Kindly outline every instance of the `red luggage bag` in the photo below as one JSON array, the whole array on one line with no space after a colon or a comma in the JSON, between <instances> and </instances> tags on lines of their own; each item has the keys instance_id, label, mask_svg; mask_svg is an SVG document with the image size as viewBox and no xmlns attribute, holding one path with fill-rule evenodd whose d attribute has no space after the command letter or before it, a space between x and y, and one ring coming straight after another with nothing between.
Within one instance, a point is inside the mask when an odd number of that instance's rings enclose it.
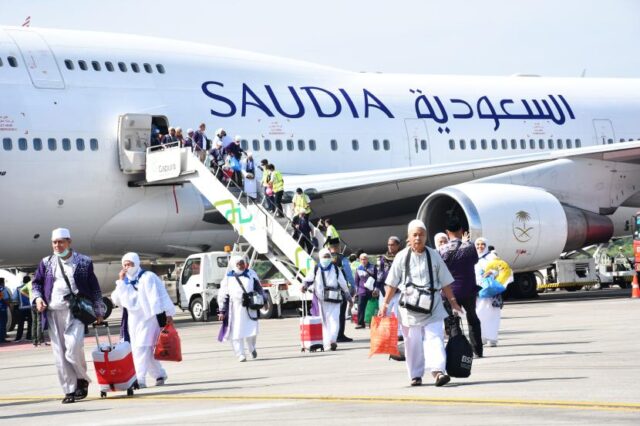
<instances>
[{"instance_id":1,"label":"red luggage bag","mask_svg":"<svg viewBox=\"0 0 640 426\"><path fill-rule=\"evenodd\" d=\"M94 324L97 346L92 353L92 358L100 390L100 395L103 399L107 396L107 392L122 391L126 391L128 396L133 395L135 389L139 389L137 381L135 368L132 354L130 342L120 342L115 345L112 344L108 324L103 322L103 324L107 331L108 343L101 344L99 338L98 327Z\"/></svg>"}]
</instances>

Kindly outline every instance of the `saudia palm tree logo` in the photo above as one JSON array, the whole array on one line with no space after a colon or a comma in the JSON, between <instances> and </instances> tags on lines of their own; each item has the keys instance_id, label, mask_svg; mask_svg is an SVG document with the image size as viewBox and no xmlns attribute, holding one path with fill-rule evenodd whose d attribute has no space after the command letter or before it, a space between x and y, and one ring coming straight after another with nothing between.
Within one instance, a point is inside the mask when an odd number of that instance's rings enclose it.
<instances>
[{"instance_id":1,"label":"saudia palm tree logo","mask_svg":"<svg viewBox=\"0 0 640 426\"><path fill-rule=\"evenodd\" d=\"M532 239L532 235L530 235L530 231L534 228L526 224L531 221L531 217L529 213L522 210L517 212L516 211L515 220L513 224L513 234L516 240L523 243L527 242Z\"/></svg>"}]
</instances>

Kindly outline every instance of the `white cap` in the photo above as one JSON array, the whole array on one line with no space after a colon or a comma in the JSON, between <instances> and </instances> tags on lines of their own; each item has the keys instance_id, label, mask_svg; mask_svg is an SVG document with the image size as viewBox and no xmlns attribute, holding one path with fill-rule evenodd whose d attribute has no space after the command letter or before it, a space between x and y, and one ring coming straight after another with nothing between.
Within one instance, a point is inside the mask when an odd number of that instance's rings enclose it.
<instances>
[{"instance_id":1,"label":"white cap","mask_svg":"<svg viewBox=\"0 0 640 426\"><path fill-rule=\"evenodd\" d=\"M187 130L187 134L193 133L194 131L194 130L190 128Z\"/></svg>"},{"instance_id":2,"label":"white cap","mask_svg":"<svg viewBox=\"0 0 640 426\"><path fill-rule=\"evenodd\" d=\"M234 141L241 141L241 137L240 135L236 135L234 138Z\"/></svg>"},{"instance_id":3,"label":"white cap","mask_svg":"<svg viewBox=\"0 0 640 426\"><path fill-rule=\"evenodd\" d=\"M325 248L324 248L320 250L319 254L319 258L322 258L328 255L331 256L331 253L329 249Z\"/></svg>"},{"instance_id":4,"label":"white cap","mask_svg":"<svg viewBox=\"0 0 640 426\"><path fill-rule=\"evenodd\" d=\"M246 151L246 153L247 157L251 157L253 156L253 152L251 151Z\"/></svg>"},{"instance_id":5,"label":"white cap","mask_svg":"<svg viewBox=\"0 0 640 426\"><path fill-rule=\"evenodd\" d=\"M426 232L426 227L423 221L422 221L418 219L415 219L411 221L408 226L408 231L411 231L412 229L419 228L424 229Z\"/></svg>"},{"instance_id":6,"label":"white cap","mask_svg":"<svg viewBox=\"0 0 640 426\"><path fill-rule=\"evenodd\" d=\"M139 267L140 265L140 261L139 256L137 253L133 252L128 252L122 257L121 264L124 266L125 261L129 261L133 263L135 267Z\"/></svg>"},{"instance_id":7,"label":"white cap","mask_svg":"<svg viewBox=\"0 0 640 426\"><path fill-rule=\"evenodd\" d=\"M247 263L245 256L237 254L232 256L231 255L230 262L231 266L234 267L241 261L242 261L245 263Z\"/></svg>"},{"instance_id":8,"label":"white cap","mask_svg":"<svg viewBox=\"0 0 640 426\"><path fill-rule=\"evenodd\" d=\"M64 228L57 228L52 231L51 241L53 241L61 239L71 239L70 231L68 229Z\"/></svg>"},{"instance_id":9,"label":"white cap","mask_svg":"<svg viewBox=\"0 0 640 426\"><path fill-rule=\"evenodd\" d=\"M220 128L216 130L216 135L218 135L223 132L225 132L226 133L224 129L222 128Z\"/></svg>"}]
</instances>

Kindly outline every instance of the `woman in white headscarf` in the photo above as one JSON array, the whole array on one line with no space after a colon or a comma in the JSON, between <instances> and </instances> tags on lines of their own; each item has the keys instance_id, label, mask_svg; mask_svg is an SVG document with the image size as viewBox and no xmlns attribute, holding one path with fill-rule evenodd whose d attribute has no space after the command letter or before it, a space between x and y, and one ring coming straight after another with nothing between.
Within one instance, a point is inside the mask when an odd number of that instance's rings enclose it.
<instances>
[{"instance_id":1,"label":"woman in white headscarf","mask_svg":"<svg viewBox=\"0 0 640 426\"><path fill-rule=\"evenodd\" d=\"M497 346L499 329L501 317L502 299L502 295L493 297L481 298L477 298L476 312L481 324L481 332L483 344L488 344L493 347ZM483 237L476 239L475 244L479 259L475 266L476 282L478 286L481 286L482 281L485 277L496 276L498 272L497 270L487 270L487 265L497 258L496 254L488 249L488 241Z\"/></svg>"},{"instance_id":2,"label":"woman in white headscarf","mask_svg":"<svg viewBox=\"0 0 640 426\"><path fill-rule=\"evenodd\" d=\"M141 388L146 387L146 378L147 372L156 379L156 386L163 385L168 376L158 360L154 359L154 348L162 327L173 322L172 318L175 314L175 308L162 281L155 273L141 269L139 256L135 253L131 252L124 255L122 259L122 269L116 282L116 288L111 296L114 303L124 308L121 329L121 334L124 339L130 341L138 383Z\"/></svg>"},{"instance_id":3,"label":"woman in white headscarf","mask_svg":"<svg viewBox=\"0 0 640 426\"><path fill-rule=\"evenodd\" d=\"M448 243L450 241L446 233L440 232L435 235L434 240L434 246L437 251L439 251L441 247Z\"/></svg>"},{"instance_id":4,"label":"woman in white headscarf","mask_svg":"<svg viewBox=\"0 0 640 426\"><path fill-rule=\"evenodd\" d=\"M314 311L317 305L317 312L314 312L322 318L323 333L323 346L333 351L337 350L337 337L339 332L340 322L340 311L342 300L346 299L351 306L353 302L344 275L336 266L332 261L331 251L325 248L319 251L319 265L316 266L313 274L309 274L306 279L303 286L303 292L312 286L314 295Z\"/></svg>"},{"instance_id":5,"label":"woman in white headscarf","mask_svg":"<svg viewBox=\"0 0 640 426\"><path fill-rule=\"evenodd\" d=\"M440 292L448 299L455 313L460 316L461 310L449 286L454 280L442 258L436 251L426 246L426 227L422 221L414 220L409 223L407 247L396 255L385 283L386 294L379 315L386 315L389 302L397 291L401 292L399 314L404 338L406 363L412 386L421 386L426 365L429 369L437 387L442 386L449 382L450 378L446 373L446 357L444 343L444 331L443 320L448 316ZM411 307L411 303L402 303L412 300L412 296L422 295L418 300L419 307L426 309L430 308L430 313L420 312ZM431 298L423 296L430 293ZM432 285L434 292L429 292Z\"/></svg>"},{"instance_id":6,"label":"woman in white headscarf","mask_svg":"<svg viewBox=\"0 0 640 426\"><path fill-rule=\"evenodd\" d=\"M248 267L245 257L240 255L233 255L230 260L230 270L223 279L218 294L219 320L224 321L217 340L222 341L230 340L235 354L240 362L246 362L245 348L253 359L257 358L256 341L258 333L258 326L259 310L251 308L249 301L252 295L257 294L261 296L263 301L265 296L257 273Z\"/></svg>"}]
</instances>

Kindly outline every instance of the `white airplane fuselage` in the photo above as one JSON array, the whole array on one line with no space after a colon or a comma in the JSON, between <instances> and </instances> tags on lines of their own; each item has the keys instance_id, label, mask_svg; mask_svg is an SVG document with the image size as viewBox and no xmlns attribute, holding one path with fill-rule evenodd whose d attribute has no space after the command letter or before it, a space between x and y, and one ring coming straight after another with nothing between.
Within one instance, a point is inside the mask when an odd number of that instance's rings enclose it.
<instances>
[{"instance_id":1,"label":"white airplane fuselage","mask_svg":"<svg viewBox=\"0 0 640 426\"><path fill-rule=\"evenodd\" d=\"M50 251L50 230L62 226L71 228L75 248L99 259L114 259L129 249L155 256L185 255L189 249L220 247L237 239L229 225L204 222L205 203L192 185L133 188L127 184L135 178L122 172L119 164L118 117L128 113L166 116L171 126L196 129L200 122L206 122L209 139L220 126L246 140L256 159L266 158L286 175L321 174L443 164L608 143L640 138L640 81L628 79L580 79L512 77L465 77L355 73L296 61L190 43L125 35L49 30L29 30L0 27L0 121L0 220L4 242L0 247L0 266L33 265ZM384 230L400 229L396 214L390 210ZM357 246L383 246L385 236L379 234ZM77 150L77 139L84 140L84 151ZM41 150L35 150L34 139L42 140ZM21 150L19 139L26 139L27 149ZM90 139L97 139L97 149L91 150ZM10 66L8 57L16 58L17 66ZM63 139L69 139L70 149L63 148ZM114 64L114 71L107 70L107 62Z\"/></svg>"}]
</instances>

